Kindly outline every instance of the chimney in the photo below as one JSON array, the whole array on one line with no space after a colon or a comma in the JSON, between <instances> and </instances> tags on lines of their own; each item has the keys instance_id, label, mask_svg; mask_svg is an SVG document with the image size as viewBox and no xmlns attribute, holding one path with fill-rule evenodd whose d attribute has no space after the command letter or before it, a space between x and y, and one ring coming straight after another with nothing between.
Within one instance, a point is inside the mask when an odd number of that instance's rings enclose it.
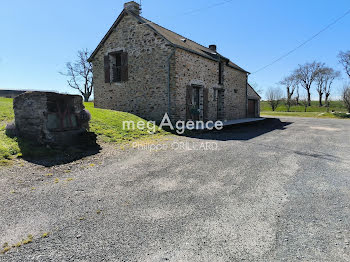
<instances>
[{"instance_id":1,"label":"chimney","mask_svg":"<svg viewBox=\"0 0 350 262\"><path fill-rule=\"evenodd\" d=\"M216 45L212 44L213 45L209 45L209 49L215 52L216 52Z\"/></svg>"},{"instance_id":2,"label":"chimney","mask_svg":"<svg viewBox=\"0 0 350 262\"><path fill-rule=\"evenodd\" d=\"M124 9L125 9L132 12L137 15L140 15L141 8L139 4L134 1L129 1L131 2L126 2L124 5Z\"/></svg>"}]
</instances>

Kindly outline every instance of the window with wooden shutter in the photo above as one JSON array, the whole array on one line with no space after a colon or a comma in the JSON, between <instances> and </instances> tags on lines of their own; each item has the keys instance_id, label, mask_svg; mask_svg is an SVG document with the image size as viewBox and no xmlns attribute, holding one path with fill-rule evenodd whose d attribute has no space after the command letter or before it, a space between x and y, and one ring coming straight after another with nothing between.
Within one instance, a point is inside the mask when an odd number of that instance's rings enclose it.
<instances>
[{"instance_id":1,"label":"window with wooden shutter","mask_svg":"<svg viewBox=\"0 0 350 262\"><path fill-rule=\"evenodd\" d=\"M128 55L126 52L118 51L119 52L115 52L109 53L109 65L110 63L112 70L111 69L112 76L111 74L110 79L114 82L124 82L128 80Z\"/></svg>"},{"instance_id":2,"label":"window with wooden shutter","mask_svg":"<svg viewBox=\"0 0 350 262\"><path fill-rule=\"evenodd\" d=\"M105 83L110 83L110 62L109 55L105 55L107 56L104 56L104 71L105 79Z\"/></svg>"}]
</instances>

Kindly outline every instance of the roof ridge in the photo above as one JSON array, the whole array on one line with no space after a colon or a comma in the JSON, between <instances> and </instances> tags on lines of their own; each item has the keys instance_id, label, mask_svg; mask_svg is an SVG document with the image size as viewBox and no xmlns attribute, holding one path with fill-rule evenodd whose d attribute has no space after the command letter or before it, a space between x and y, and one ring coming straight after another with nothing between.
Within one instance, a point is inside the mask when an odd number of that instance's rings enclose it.
<instances>
[{"instance_id":1,"label":"roof ridge","mask_svg":"<svg viewBox=\"0 0 350 262\"><path fill-rule=\"evenodd\" d=\"M248 72L234 63L229 59L223 56L219 53L217 51L213 52L210 48L200 44L186 37L164 27L139 15L127 10L123 9L123 10L118 17L96 48L91 55L88 60L91 62L93 58L105 41L109 36L112 32L114 28L118 25L124 14L130 14L134 17L139 21L140 25L146 25L160 35L175 47L201 56L215 61L219 61L220 57L228 60L227 65L235 69L249 74ZM183 41L184 38L187 41Z\"/></svg>"}]
</instances>

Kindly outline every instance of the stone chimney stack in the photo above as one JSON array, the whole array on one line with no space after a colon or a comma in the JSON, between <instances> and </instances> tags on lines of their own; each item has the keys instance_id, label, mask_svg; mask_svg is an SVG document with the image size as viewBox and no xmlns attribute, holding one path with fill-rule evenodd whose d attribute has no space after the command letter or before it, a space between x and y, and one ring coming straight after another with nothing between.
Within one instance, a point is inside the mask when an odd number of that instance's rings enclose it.
<instances>
[{"instance_id":1,"label":"stone chimney stack","mask_svg":"<svg viewBox=\"0 0 350 262\"><path fill-rule=\"evenodd\" d=\"M139 4L134 1L129 1L124 4L124 9L125 9L132 12L137 15L140 15L141 8Z\"/></svg>"},{"instance_id":2,"label":"stone chimney stack","mask_svg":"<svg viewBox=\"0 0 350 262\"><path fill-rule=\"evenodd\" d=\"M212 44L213 45L209 45L209 49L215 52L216 52L216 47L217 49L216 45Z\"/></svg>"}]
</instances>

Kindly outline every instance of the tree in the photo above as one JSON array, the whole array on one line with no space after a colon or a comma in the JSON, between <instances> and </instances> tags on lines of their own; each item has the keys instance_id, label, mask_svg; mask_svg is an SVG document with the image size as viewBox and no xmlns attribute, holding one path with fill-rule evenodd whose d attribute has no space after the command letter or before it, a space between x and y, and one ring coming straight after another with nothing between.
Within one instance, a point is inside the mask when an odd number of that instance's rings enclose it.
<instances>
[{"instance_id":1,"label":"tree","mask_svg":"<svg viewBox=\"0 0 350 262\"><path fill-rule=\"evenodd\" d=\"M345 106L348 111L349 114L350 112L350 86L345 86L342 91L342 99Z\"/></svg>"},{"instance_id":2,"label":"tree","mask_svg":"<svg viewBox=\"0 0 350 262\"><path fill-rule=\"evenodd\" d=\"M349 77L350 79L350 50L349 50L345 52L341 51L338 55L339 62L342 64L345 70L345 71Z\"/></svg>"},{"instance_id":3,"label":"tree","mask_svg":"<svg viewBox=\"0 0 350 262\"><path fill-rule=\"evenodd\" d=\"M276 111L275 110L278 106L281 101L283 96L282 97L282 92L280 88L274 88L270 87L267 91L266 94L267 100L272 109L272 111Z\"/></svg>"},{"instance_id":4,"label":"tree","mask_svg":"<svg viewBox=\"0 0 350 262\"><path fill-rule=\"evenodd\" d=\"M326 67L322 67L324 68L320 68L318 73L315 79L316 83L316 91L318 92L319 98L319 107L322 107L322 99L324 92L324 87L325 77L327 69Z\"/></svg>"},{"instance_id":5,"label":"tree","mask_svg":"<svg viewBox=\"0 0 350 262\"><path fill-rule=\"evenodd\" d=\"M299 85L297 85L296 90L296 96L295 101L296 99L296 105L299 105L299 96L300 98L299 93Z\"/></svg>"},{"instance_id":6,"label":"tree","mask_svg":"<svg viewBox=\"0 0 350 262\"><path fill-rule=\"evenodd\" d=\"M331 93L331 89L333 82L335 79L340 77L340 72L338 71L336 71L332 68L328 68L328 69L326 72L324 80L324 87L323 92L325 95L325 104L329 109L329 97Z\"/></svg>"},{"instance_id":7,"label":"tree","mask_svg":"<svg viewBox=\"0 0 350 262\"><path fill-rule=\"evenodd\" d=\"M287 96L286 102L287 108L288 113L290 110L292 99L292 97L296 88L298 85L297 79L296 79L295 75L292 74L292 75L286 77L281 81L279 82L280 84L286 86Z\"/></svg>"},{"instance_id":8,"label":"tree","mask_svg":"<svg viewBox=\"0 0 350 262\"><path fill-rule=\"evenodd\" d=\"M312 85L316 78L319 73L320 68L324 67L324 63L315 62L315 61L311 63L307 63L303 65L299 65L297 69L296 69L294 73L303 88L306 90L307 94L308 106L311 106L311 89Z\"/></svg>"},{"instance_id":9,"label":"tree","mask_svg":"<svg viewBox=\"0 0 350 262\"><path fill-rule=\"evenodd\" d=\"M84 98L84 102L88 102L93 90L93 83L92 64L87 61L90 55L90 53L87 49L83 49L78 51L77 57L76 61L72 63L70 62L66 63L67 72L65 73L60 72L60 74L68 77L67 83L70 87L79 91Z\"/></svg>"}]
</instances>

